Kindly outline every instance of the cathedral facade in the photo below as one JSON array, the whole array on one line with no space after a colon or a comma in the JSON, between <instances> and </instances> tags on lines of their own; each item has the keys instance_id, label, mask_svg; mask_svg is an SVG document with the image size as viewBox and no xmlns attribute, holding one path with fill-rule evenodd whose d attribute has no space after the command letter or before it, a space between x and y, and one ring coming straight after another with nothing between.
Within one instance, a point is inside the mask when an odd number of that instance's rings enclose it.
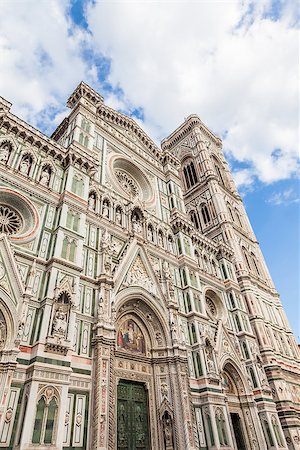
<instances>
[{"instance_id":1,"label":"cathedral facade","mask_svg":"<svg viewBox=\"0 0 300 450\"><path fill-rule=\"evenodd\" d=\"M0 448L26 450L220 450L300 450L300 360L299 351L222 151L222 142L195 115L191 115L158 147L134 120L106 106L102 97L82 81L67 101L70 112L50 138L12 114L8 100L0 98Z\"/></svg>"}]
</instances>

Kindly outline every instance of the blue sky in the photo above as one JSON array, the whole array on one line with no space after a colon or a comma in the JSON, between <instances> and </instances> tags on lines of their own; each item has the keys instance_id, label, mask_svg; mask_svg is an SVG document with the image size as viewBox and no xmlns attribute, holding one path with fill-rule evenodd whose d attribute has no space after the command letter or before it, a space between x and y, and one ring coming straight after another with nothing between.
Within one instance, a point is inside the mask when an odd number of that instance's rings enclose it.
<instances>
[{"instance_id":1,"label":"blue sky","mask_svg":"<svg viewBox=\"0 0 300 450\"><path fill-rule=\"evenodd\" d=\"M294 331L300 342L299 315L299 119L298 3L293 0L170 1L136 1L48 0L43 2L10 0L2 2L0 22L0 95L13 102L13 112L49 135L68 112L65 103L69 95L80 81L84 80L104 96L106 104L134 117L148 134L157 142L174 130L189 114L195 113L223 140L225 152L275 283Z\"/></svg>"}]
</instances>

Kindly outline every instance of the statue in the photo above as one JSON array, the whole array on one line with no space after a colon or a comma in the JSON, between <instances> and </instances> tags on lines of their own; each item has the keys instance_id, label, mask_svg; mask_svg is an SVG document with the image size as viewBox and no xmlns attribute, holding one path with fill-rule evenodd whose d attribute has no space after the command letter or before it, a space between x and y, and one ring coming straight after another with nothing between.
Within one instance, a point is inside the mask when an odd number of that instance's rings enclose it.
<instances>
[{"instance_id":1,"label":"statue","mask_svg":"<svg viewBox=\"0 0 300 450\"><path fill-rule=\"evenodd\" d=\"M104 201L103 204L102 213L103 217L108 218L109 218L109 205L107 201Z\"/></svg>"},{"instance_id":2,"label":"statue","mask_svg":"<svg viewBox=\"0 0 300 450\"><path fill-rule=\"evenodd\" d=\"M44 168L41 174L40 180L40 184L45 185L43 186L48 186L50 181L50 176L49 169L45 168Z\"/></svg>"},{"instance_id":3,"label":"statue","mask_svg":"<svg viewBox=\"0 0 300 450\"><path fill-rule=\"evenodd\" d=\"M5 164L6 164L9 158L10 153L10 149L8 144L5 144L4 146L0 148L0 161L1 161Z\"/></svg>"},{"instance_id":4,"label":"statue","mask_svg":"<svg viewBox=\"0 0 300 450\"><path fill-rule=\"evenodd\" d=\"M135 213L133 216L132 221L132 225L133 231L138 233L141 232L141 225L140 220L137 214Z\"/></svg>"},{"instance_id":5,"label":"statue","mask_svg":"<svg viewBox=\"0 0 300 450\"><path fill-rule=\"evenodd\" d=\"M89 209L95 210L95 205L96 203L94 194L90 194L89 198L88 199L88 205Z\"/></svg>"},{"instance_id":6,"label":"statue","mask_svg":"<svg viewBox=\"0 0 300 450\"><path fill-rule=\"evenodd\" d=\"M67 320L66 313L64 312L62 307L60 306L57 310L54 317L53 324L53 333L55 334L59 334L65 336L66 331L67 327Z\"/></svg>"},{"instance_id":7,"label":"statue","mask_svg":"<svg viewBox=\"0 0 300 450\"><path fill-rule=\"evenodd\" d=\"M30 163L29 159L26 158L22 160L20 164L20 172L25 175L28 175L30 168Z\"/></svg>"},{"instance_id":8,"label":"statue","mask_svg":"<svg viewBox=\"0 0 300 450\"><path fill-rule=\"evenodd\" d=\"M120 209L117 209L116 212L116 224L118 225L122 225L122 215Z\"/></svg>"},{"instance_id":9,"label":"statue","mask_svg":"<svg viewBox=\"0 0 300 450\"><path fill-rule=\"evenodd\" d=\"M172 429L172 421L170 416L167 411L166 413L165 411L163 418L163 430L165 442L165 446L166 450L173 448Z\"/></svg>"}]
</instances>

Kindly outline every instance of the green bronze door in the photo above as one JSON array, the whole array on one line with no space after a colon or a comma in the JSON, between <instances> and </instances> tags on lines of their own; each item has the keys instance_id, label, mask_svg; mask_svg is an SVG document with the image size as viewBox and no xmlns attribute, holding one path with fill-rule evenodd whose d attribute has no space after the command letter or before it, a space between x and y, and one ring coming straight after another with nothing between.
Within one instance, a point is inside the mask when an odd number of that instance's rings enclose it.
<instances>
[{"instance_id":1,"label":"green bronze door","mask_svg":"<svg viewBox=\"0 0 300 450\"><path fill-rule=\"evenodd\" d=\"M149 450L148 435L148 412L146 391L144 385L139 383L128 382L121 380L118 386L117 415L117 450Z\"/></svg>"}]
</instances>

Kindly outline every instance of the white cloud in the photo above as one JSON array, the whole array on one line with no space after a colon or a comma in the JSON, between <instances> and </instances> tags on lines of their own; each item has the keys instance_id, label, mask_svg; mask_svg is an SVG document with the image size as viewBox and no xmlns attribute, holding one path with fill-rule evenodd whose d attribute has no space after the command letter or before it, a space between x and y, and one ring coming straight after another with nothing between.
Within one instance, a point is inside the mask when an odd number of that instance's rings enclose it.
<instances>
[{"instance_id":1,"label":"white cloud","mask_svg":"<svg viewBox=\"0 0 300 450\"><path fill-rule=\"evenodd\" d=\"M292 189L288 189L281 192L274 192L267 201L267 203L270 203L276 205L280 205L285 204L283 205L288 205L292 203L299 203L299 195Z\"/></svg>"},{"instance_id":2,"label":"white cloud","mask_svg":"<svg viewBox=\"0 0 300 450\"><path fill-rule=\"evenodd\" d=\"M45 122L45 128L54 128L50 114L54 110L65 111L65 103L68 96L81 79L91 78L88 68L80 53L87 37L80 29L72 27L72 23L67 16L69 1L61 2L57 0L49 0L41 2L27 0L19 2L1 2L0 29L0 53L1 57L0 80L0 89L1 95L13 103L13 111L26 120L34 124L39 123L42 117Z\"/></svg>"},{"instance_id":3,"label":"white cloud","mask_svg":"<svg viewBox=\"0 0 300 450\"><path fill-rule=\"evenodd\" d=\"M267 15L275 12L270 0L254 2L102 2L89 4L87 20L93 34L92 43L95 51L111 59L110 84L122 89L132 104L143 107L146 127L159 133L153 138L162 138L175 129L189 113L198 113L203 121L220 136L226 134L223 147L236 159L249 162L254 171L240 173L237 177L238 183L248 183L256 177L267 183L291 177L297 171L298 145L298 31L292 27L296 12L294 2L288 1L281 4L282 12L280 19L273 20ZM279 158L271 155L274 149L281 149Z\"/></svg>"},{"instance_id":4,"label":"white cloud","mask_svg":"<svg viewBox=\"0 0 300 450\"><path fill-rule=\"evenodd\" d=\"M136 108L143 108L144 120L137 120L154 140L158 141L170 133L191 113L197 113L208 126L219 135L224 136L224 150L234 158L249 164L249 168L235 173L237 184L249 186L257 178L266 183L294 176L297 171L298 157L298 32L294 26L298 8L293 0L275 3L271 0L215 1L113 1L90 2L86 5L88 30L84 30L74 24L68 15L71 1L48 0L43 2L25 0L20 2L2 2L0 21L0 52L2 64L0 70L0 94L12 102L14 112L35 125L43 123L45 129L51 131L65 112L65 101L81 79L98 88L102 85L98 78L96 62L85 59L83 49L110 59L110 70L105 81L111 84L113 91L108 93L105 99L110 106L131 113ZM271 18L276 12L274 5L281 10L280 17ZM125 95L118 95L121 89Z\"/></svg>"}]
</instances>

